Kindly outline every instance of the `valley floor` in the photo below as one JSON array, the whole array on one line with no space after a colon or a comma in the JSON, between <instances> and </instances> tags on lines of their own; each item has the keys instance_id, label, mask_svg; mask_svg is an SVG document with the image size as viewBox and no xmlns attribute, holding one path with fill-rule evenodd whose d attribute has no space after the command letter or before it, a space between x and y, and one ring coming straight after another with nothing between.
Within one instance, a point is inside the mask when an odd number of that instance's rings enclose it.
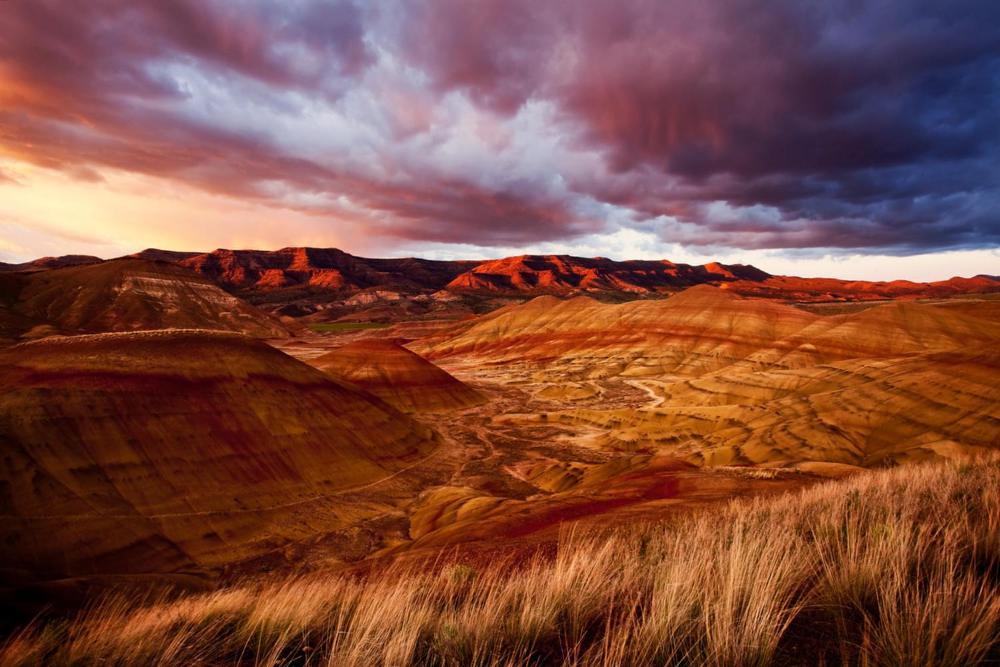
<instances>
[{"instance_id":1,"label":"valley floor","mask_svg":"<svg viewBox=\"0 0 1000 667\"><path fill-rule=\"evenodd\" d=\"M965 665L1000 660L1000 465L997 452L1000 359L993 319L902 301L827 317L702 286L661 301L609 305L584 297L563 301L547 296L463 322L422 322L268 341L202 331L143 332L44 340L16 349L10 366L22 375L7 423L20 434L19 514L8 515L19 568L2 573L15 587L0 598L19 629L0 650L0 664L362 665L815 665ZM132 390L137 379L182 377L183 391ZM43 548L52 561L83 555L72 568L38 567L26 545ZM56 495L42 482L50 477L80 481L78 492ZM47 615L24 629L41 602ZM134 550L112 562L121 545Z\"/></svg>"},{"instance_id":2,"label":"valley floor","mask_svg":"<svg viewBox=\"0 0 1000 667\"><path fill-rule=\"evenodd\" d=\"M480 367L451 369L460 379L488 396L486 404L465 410L420 416L442 436L442 442L432 454L392 476L361 489L297 508L304 513L322 512L325 503L366 505L366 511L356 523L292 544L227 569L225 579L278 571L365 571L393 562L420 562L444 558L466 562L486 562L496 557L554 549L560 533L571 525L583 530L611 528L635 522L668 520L695 509L737 498L786 492L856 471L850 466L830 465L819 473L791 467L702 466L649 449L627 451L602 445L605 429L582 422L554 417L570 409L637 410L654 407L663 401L652 382L610 379L578 383L538 382L514 367ZM278 346L305 361L344 341L340 336L285 340Z\"/></svg>"}]
</instances>

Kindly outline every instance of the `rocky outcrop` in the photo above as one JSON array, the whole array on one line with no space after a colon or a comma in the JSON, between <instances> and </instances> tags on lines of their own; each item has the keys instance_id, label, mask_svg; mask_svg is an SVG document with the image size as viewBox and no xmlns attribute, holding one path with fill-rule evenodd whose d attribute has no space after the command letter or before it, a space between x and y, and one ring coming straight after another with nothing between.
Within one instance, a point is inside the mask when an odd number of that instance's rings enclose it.
<instances>
[{"instance_id":1,"label":"rocky outcrop","mask_svg":"<svg viewBox=\"0 0 1000 667\"><path fill-rule=\"evenodd\" d=\"M666 299L607 304L583 296L564 301L552 296L540 297L522 305L505 308L415 344L414 350L432 360L452 357L535 364L554 373L589 376L655 377L665 375L698 375L738 364L738 369L795 368L844 359L864 357L885 357L996 343L1000 334L991 321L914 302L894 302L847 315L823 317L770 300L744 298L724 289L698 285Z\"/></svg>"},{"instance_id":2,"label":"rocky outcrop","mask_svg":"<svg viewBox=\"0 0 1000 667\"><path fill-rule=\"evenodd\" d=\"M582 258L563 255L526 255L484 262L457 277L447 285L447 289L458 292L528 292L561 293L573 291L602 291L638 294L667 291L703 283L766 279L769 275L751 266L735 265L729 266L713 263L701 266L674 263L666 260L652 261L635 260L619 262L605 258Z\"/></svg>"}]
</instances>

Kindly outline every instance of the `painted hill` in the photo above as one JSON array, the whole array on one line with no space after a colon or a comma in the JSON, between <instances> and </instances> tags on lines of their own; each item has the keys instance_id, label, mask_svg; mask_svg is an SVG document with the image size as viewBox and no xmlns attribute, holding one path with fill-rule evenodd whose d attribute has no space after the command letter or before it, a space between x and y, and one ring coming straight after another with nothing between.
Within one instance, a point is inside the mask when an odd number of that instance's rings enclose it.
<instances>
[{"instance_id":1,"label":"painted hill","mask_svg":"<svg viewBox=\"0 0 1000 667\"><path fill-rule=\"evenodd\" d=\"M568 409L548 415L546 423L569 423L606 430L599 442L605 450L680 456L699 465L785 464L812 461L871 466L936 457L956 457L995 448L1000 441L1000 331L992 320L930 305L902 300L843 315L824 317L769 300L744 298L720 288L697 286L664 300L606 304L582 296L569 300L541 297L453 327L414 346L416 350L448 367L505 368L513 379L531 378L545 386L540 395L561 398ZM572 389L592 387L596 381L641 388L653 401L644 407L572 407Z\"/></svg>"},{"instance_id":2,"label":"painted hill","mask_svg":"<svg viewBox=\"0 0 1000 667\"><path fill-rule=\"evenodd\" d=\"M394 341L368 338L359 340L325 354L308 362L334 377L346 380L381 398L401 410L409 412L440 411L471 407L486 401L485 397L450 374Z\"/></svg>"},{"instance_id":3,"label":"painted hill","mask_svg":"<svg viewBox=\"0 0 1000 667\"><path fill-rule=\"evenodd\" d=\"M745 299L727 291L705 285L689 289L667 299L635 301L621 304L606 304L584 296L563 301L555 297L540 297L522 305L508 307L413 345L414 350L432 360L456 356L491 361L534 363L573 377L640 376L670 374L698 374L736 362L811 325L819 316L775 302Z\"/></svg>"},{"instance_id":4,"label":"painted hill","mask_svg":"<svg viewBox=\"0 0 1000 667\"><path fill-rule=\"evenodd\" d=\"M527 303L502 309L474 321L459 324L432 338L416 343L413 349L432 360L460 357L492 362L525 363L546 367L547 372L569 373L572 377L654 377L668 375L698 375L736 364L738 369L791 368L850 358L901 355L1000 342L1000 334L992 322L920 303L897 302L842 316L823 317L770 300L744 298L725 290L705 285L693 287L664 300L647 300L608 305L583 296L564 301L553 297L539 297Z\"/></svg>"},{"instance_id":5,"label":"painted hill","mask_svg":"<svg viewBox=\"0 0 1000 667\"><path fill-rule=\"evenodd\" d=\"M1000 292L1000 276L982 275L924 283L908 281L865 281L772 275L750 265L713 263L692 265L662 260L612 260L604 257L586 258L567 255L526 255L489 260L444 261L415 258L379 259L357 257L335 248L290 247L272 251L219 249L211 252L176 251L150 248L129 256L133 259L169 262L184 266L253 302L277 303L312 292L346 294L378 290L409 295L429 295L442 290L459 295L521 297L540 294L601 293L634 298L645 294L668 293L699 284L723 285L742 295L802 302L874 300L904 298L943 298L958 295ZM101 262L100 257L69 255L61 257L48 257L21 264L0 264L0 272L34 271Z\"/></svg>"},{"instance_id":6,"label":"painted hill","mask_svg":"<svg viewBox=\"0 0 1000 667\"><path fill-rule=\"evenodd\" d=\"M987 320L936 306L906 301L895 301L850 314L821 318L787 342L798 343L816 351L822 359L892 356L902 354L973 347L1000 341L1000 330Z\"/></svg>"},{"instance_id":7,"label":"painted hill","mask_svg":"<svg viewBox=\"0 0 1000 667\"><path fill-rule=\"evenodd\" d=\"M274 547L284 537L332 529L346 518L350 506L332 496L378 481L425 457L435 446L432 433L378 399L294 359L257 340L234 334L198 331L160 331L55 338L18 345L0 353L0 439L4 444L0 481L0 558L6 567L49 576L103 573L160 572L224 563Z\"/></svg>"},{"instance_id":8,"label":"painted hill","mask_svg":"<svg viewBox=\"0 0 1000 667\"><path fill-rule=\"evenodd\" d=\"M173 328L200 328L236 331L263 337L288 336L288 330L281 322L222 290L210 281L183 268L169 263L124 259L81 266L62 268L26 274L12 274L1 282L6 303L0 326L5 326L8 337L27 334L35 327L42 327L49 333L67 334Z\"/></svg>"}]
</instances>

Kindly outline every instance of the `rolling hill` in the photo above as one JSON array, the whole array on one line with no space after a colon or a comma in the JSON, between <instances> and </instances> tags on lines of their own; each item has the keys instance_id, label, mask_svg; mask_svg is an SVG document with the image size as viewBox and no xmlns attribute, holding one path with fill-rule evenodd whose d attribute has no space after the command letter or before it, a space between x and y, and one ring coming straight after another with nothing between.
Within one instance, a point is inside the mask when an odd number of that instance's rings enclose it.
<instances>
[{"instance_id":1,"label":"rolling hill","mask_svg":"<svg viewBox=\"0 0 1000 667\"><path fill-rule=\"evenodd\" d=\"M1000 440L1000 354L995 347L937 352L885 359L858 359L793 370L719 373L691 380L658 385L654 391L663 398L657 407L644 410L572 410L559 417L607 428L603 446L623 450L646 449L669 451L701 465L785 464L789 462L820 461L871 467L937 458L958 458L995 450Z\"/></svg>"},{"instance_id":2,"label":"rolling hill","mask_svg":"<svg viewBox=\"0 0 1000 667\"><path fill-rule=\"evenodd\" d=\"M308 536L346 523L360 511L338 496L391 477L435 448L434 434L378 399L248 337L218 332L177 330L52 338L19 345L0 353L0 439L4 444L0 483L0 554L5 568L28 573L19 579L107 573L164 572L219 565L275 548L283 538Z\"/></svg>"},{"instance_id":3,"label":"rolling hill","mask_svg":"<svg viewBox=\"0 0 1000 667\"><path fill-rule=\"evenodd\" d=\"M603 449L679 456L698 465L765 464L824 462L874 466L933 457L952 457L994 449L1000 441L1000 331L994 321L950 309L909 302L896 302L849 314L823 317L768 300L744 298L718 288L699 285L665 300L611 305L580 297L564 301L547 296L462 324L413 345L415 350L447 368L474 375L477 369L506 368L511 382L532 382L542 387L539 395L568 399L563 407L540 418L549 423L580 424L604 431L597 441ZM602 396L611 382L645 391L652 401L642 408L606 405L571 406L573 396Z\"/></svg>"},{"instance_id":4,"label":"rolling hill","mask_svg":"<svg viewBox=\"0 0 1000 667\"><path fill-rule=\"evenodd\" d=\"M721 289L705 285L691 288L667 299L608 304L583 296L565 300L548 296L496 311L479 319L457 325L438 336L415 343L412 349L430 359L458 357L494 362L530 362L565 377L649 376L667 374L698 374L733 363L789 337L815 322L820 317L776 302L745 299Z\"/></svg>"},{"instance_id":5,"label":"rolling hill","mask_svg":"<svg viewBox=\"0 0 1000 667\"><path fill-rule=\"evenodd\" d=\"M565 300L547 296L496 311L484 317L455 325L438 335L415 343L413 349L430 360L458 357L485 361L527 363L575 376L602 377L654 377L666 375L699 375L737 363L750 368L795 367L846 358L896 355L996 342L1000 334L988 320L923 304L896 302L841 316L820 316L770 300L744 298L725 289L705 285L693 287L664 300L646 300L610 305L584 296Z\"/></svg>"},{"instance_id":6,"label":"rolling hill","mask_svg":"<svg viewBox=\"0 0 1000 667\"><path fill-rule=\"evenodd\" d=\"M393 340L371 338L349 343L308 362L334 377L348 381L379 397L399 409L408 412L428 412L466 408L480 404L486 400L482 394Z\"/></svg>"}]
</instances>

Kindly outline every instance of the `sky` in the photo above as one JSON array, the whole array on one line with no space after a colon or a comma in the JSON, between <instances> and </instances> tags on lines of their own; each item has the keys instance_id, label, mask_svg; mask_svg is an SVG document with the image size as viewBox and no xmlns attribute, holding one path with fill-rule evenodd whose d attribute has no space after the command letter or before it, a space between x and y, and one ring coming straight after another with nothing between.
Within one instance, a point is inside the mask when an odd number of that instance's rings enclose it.
<instances>
[{"instance_id":1,"label":"sky","mask_svg":"<svg viewBox=\"0 0 1000 667\"><path fill-rule=\"evenodd\" d=\"M867 279L932 280L1000 271L1000 4L992 0L587 0L285 0L92 0L86 3L36 0L0 3L0 262L71 253L116 256L149 247L205 251L219 248L338 247L359 255L476 259L530 253L751 263L773 273Z\"/></svg>"}]
</instances>

